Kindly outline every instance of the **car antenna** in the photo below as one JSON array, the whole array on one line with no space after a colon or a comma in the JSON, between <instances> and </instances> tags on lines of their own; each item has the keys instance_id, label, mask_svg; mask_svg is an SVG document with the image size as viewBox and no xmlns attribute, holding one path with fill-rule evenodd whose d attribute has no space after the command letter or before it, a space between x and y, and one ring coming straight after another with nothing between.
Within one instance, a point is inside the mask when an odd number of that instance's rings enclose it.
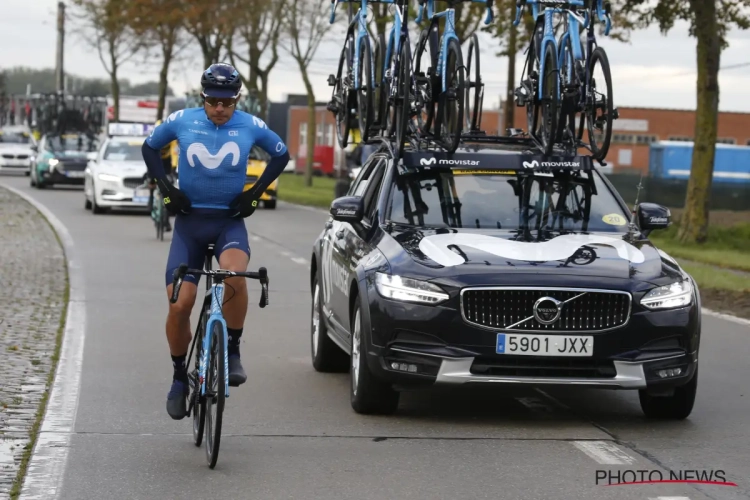
<instances>
[{"instance_id":1,"label":"car antenna","mask_svg":"<svg viewBox=\"0 0 750 500\"><path fill-rule=\"evenodd\" d=\"M643 187L642 182L643 177L643 173L641 172L639 180L639 183L637 187L637 191L635 203L631 212L631 219L629 223L629 230L627 235L631 240L634 235L636 230L636 226L635 221L636 220L637 208L639 204L640 193Z\"/></svg>"}]
</instances>

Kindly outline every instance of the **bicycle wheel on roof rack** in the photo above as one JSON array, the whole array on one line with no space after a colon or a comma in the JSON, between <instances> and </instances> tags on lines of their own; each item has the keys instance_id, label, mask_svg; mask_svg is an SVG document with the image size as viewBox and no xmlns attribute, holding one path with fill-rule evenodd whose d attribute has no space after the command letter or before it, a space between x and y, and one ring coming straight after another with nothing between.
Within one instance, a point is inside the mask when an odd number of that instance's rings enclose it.
<instances>
[{"instance_id":1,"label":"bicycle wheel on roof rack","mask_svg":"<svg viewBox=\"0 0 750 500\"><path fill-rule=\"evenodd\" d=\"M606 53L602 47L597 47L593 52L590 60L588 74L590 79L587 91L585 112L588 131L589 144L594 158L600 161L606 157L610 145L612 134L612 123L614 116L612 93L612 81L610 67Z\"/></svg>"},{"instance_id":2,"label":"bicycle wheel on roof rack","mask_svg":"<svg viewBox=\"0 0 750 500\"><path fill-rule=\"evenodd\" d=\"M431 130L435 121L436 103L435 96L439 91L439 79L435 77L437 66L437 54L433 47L437 45L437 33L424 28L420 34L416 47L414 72L415 90L421 97L417 100L422 103L421 108L417 110L418 115L417 120L419 127L419 134L423 137L432 133Z\"/></svg>"},{"instance_id":3,"label":"bicycle wheel on roof rack","mask_svg":"<svg viewBox=\"0 0 750 500\"><path fill-rule=\"evenodd\" d=\"M401 40L400 54L396 61L395 69L397 77L392 80L394 87L392 94L394 97L393 103L391 107L392 111L388 135L395 134L395 156L398 160L402 154L407 138L408 120L411 113L411 54L408 37Z\"/></svg>"},{"instance_id":4,"label":"bicycle wheel on roof rack","mask_svg":"<svg viewBox=\"0 0 750 500\"><path fill-rule=\"evenodd\" d=\"M484 89L484 85L481 80L480 52L478 36L473 34L468 49L468 55L466 61L465 109L466 124L465 124L467 132L474 132L479 130L481 123L483 101Z\"/></svg>"},{"instance_id":5,"label":"bicycle wheel on roof rack","mask_svg":"<svg viewBox=\"0 0 750 500\"><path fill-rule=\"evenodd\" d=\"M464 123L463 117L464 111L464 98L465 78L462 52L457 40L451 38L447 47L444 72L445 76L445 89L440 94L438 106L438 120L436 124L439 132L440 140L448 153L454 153L459 145Z\"/></svg>"}]
</instances>

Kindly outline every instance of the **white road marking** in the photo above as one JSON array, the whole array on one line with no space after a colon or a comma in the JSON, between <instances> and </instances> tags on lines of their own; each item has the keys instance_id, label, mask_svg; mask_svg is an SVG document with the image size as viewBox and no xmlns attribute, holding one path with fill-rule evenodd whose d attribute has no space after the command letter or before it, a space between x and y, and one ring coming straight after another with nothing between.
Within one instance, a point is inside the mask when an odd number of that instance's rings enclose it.
<instances>
[{"instance_id":1,"label":"white road marking","mask_svg":"<svg viewBox=\"0 0 750 500\"><path fill-rule=\"evenodd\" d=\"M593 459L599 464L610 465L631 464L635 462L635 458L632 457L612 443L604 441L572 441L573 445Z\"/></svg>"},{"instance_id":2,"label":"white road marking","mask_svg":"<svg viewBox=\"0 0 750 500\"><path fill-rule=\"evenodd\" d=\"M714 311L706 308L702 308L702 313L711 316L723 319L741 325L746 326L750 326L750 320L727 314Z\"/></svg>"},{"instance_id":3,"label":"white road marking","mask_svg":"<svg viewBox=\"0 0 750 500\"><path fill-rule=\"evenodd\" d=\"M283 256L292 258L294 254L288 251L282 251L279 253Z\"/></svg>"},{"instance_id":4,"label":"white road marking","mask_svg":"<svg viewBox=\"0 0 750 500\"><path fill-rule=\"evenodd\" d=\"M76 259L73 240L65 225L44 206L26 194L8 186L3 186L25 199L41 212L54 228L63 245L68 267L69 291L69 300L61 348L60 357L43 421L29 465L19 500L43 499L54 498L61 488L77 410L81 375L86 324L86 318L83 267Z\"/></svg>"},{"instance_id":5,"label":"white road marking","mask_svg":"<svg viewBox=\"0 0 750 500\"><path fill-rule=\"evenodd\" d=\"M307 260L307 259L300 257L292 257L294 258L290 259L296 263L303 265L308 265L309 263Z\"/></svg>"},{"instance_id":6,"label":"white road marking","mask_svg":"<svg viewBox=\"0 0 750 500\"><path fill-rule=\"evenodd\" d=\"M649 497L649 499L647 500L690 500L690 498L689 497L681 496L662 496L658 497Z\"/></svg>"}]
</instances>

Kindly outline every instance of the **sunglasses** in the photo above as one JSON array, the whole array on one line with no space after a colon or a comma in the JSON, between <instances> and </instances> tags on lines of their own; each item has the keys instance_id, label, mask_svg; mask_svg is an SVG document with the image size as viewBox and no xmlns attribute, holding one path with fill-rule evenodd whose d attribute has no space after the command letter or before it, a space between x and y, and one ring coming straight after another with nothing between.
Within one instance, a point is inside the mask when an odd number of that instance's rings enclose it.
<instances>
[{"instance_id":1,"label":"sunglasses","mask_svg":"<svg viewBox=\"0 0 750 500\"><path fill-rule=\"evenodd\" d=\"M203 93L202 93L205 103L212 107L215 107L221 104L225 107L230 108L234 106L237 102L239 96L231 98L210 97Z\"/></svg>"}]
</instances>

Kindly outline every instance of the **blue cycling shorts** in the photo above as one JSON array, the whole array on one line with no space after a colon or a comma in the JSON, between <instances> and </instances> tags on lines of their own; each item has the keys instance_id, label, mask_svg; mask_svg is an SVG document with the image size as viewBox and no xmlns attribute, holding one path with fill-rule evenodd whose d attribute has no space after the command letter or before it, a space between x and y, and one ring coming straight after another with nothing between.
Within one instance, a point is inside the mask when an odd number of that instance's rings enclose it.
<instances>
[{"instance_id":1,"label":"blue cycling shorts","mask_svg":"<svg viewBox=\"0 0 750 500\"><path fill-rule=\"evenodd\" d=\"M236 248L241 250L250 256L250 250L247 230L243 219L232 219L223 213L217 214L212 210L193 209L192 213L188 215L179 214L175 217L171 244L167 263L165 279L167 287L173 283L173 274L180 264L187 264L190 269L203 269L208 244L214 244L214 254L217 261L224 250ZM184 280L197 284L200 276L186 275Z\"/></svg>"}]
</instances>

